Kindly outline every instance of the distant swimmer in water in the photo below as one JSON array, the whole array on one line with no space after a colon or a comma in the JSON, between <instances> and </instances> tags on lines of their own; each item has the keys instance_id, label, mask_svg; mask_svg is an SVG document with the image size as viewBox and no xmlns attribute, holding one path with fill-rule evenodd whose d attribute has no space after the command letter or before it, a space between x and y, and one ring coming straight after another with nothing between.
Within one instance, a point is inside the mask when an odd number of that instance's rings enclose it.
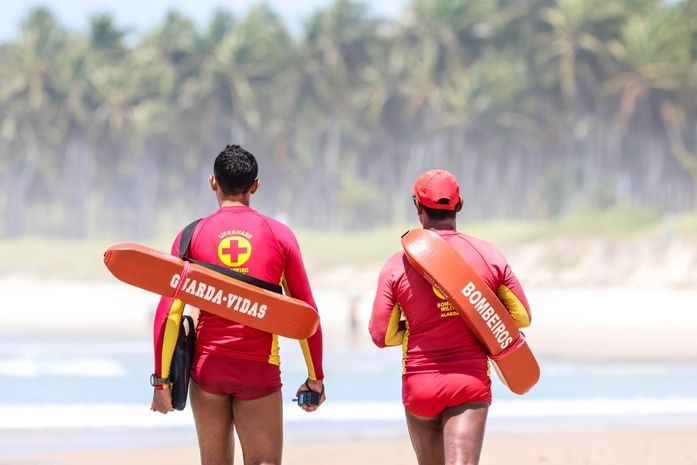
<instances>
[{"instance_id":1,"label":"distant swimmer in water","mask_svg":"<svg viewBox=\"0 0 697 465\"><path fill-rule=\"evenodd\" d=\"M223 318L202 310L198 318L196 344L191 373L190 398L197 431L202 465L232 465L234 452L233 434L236 429L242 450L245 464L281 464L283 436L280 362L277 336ZM210 184L220 206L218 210L197 223L190 244L188 256L193 259L226 267L269 283L282 283L288 294L316 308L297 241L291 230L283 224L250 208L250 198L259 188L257 161L253 155L236 144L225 148L216 158ZM172 307L172 298L161 298L156 312L154 326L155 362L154 378L156 385L151 409L165 414L173 410L168 378L171 361L171 349L178 335L166 323ZM324 400L322 353L322 332L320 327L309 339L300 341L309 374L297 391L299 398L312 400L301 404L305 411L315 411ZM181 232L173 243L172 254L177 255Z\"/></svg>"},{"instance_id":2,"label":"distant swimmer in water","mask_svg":"<svg viewBox=\"0 0 697 465\"><path fill-rule=\"evenodd\" d=\"M348 299L347 311L348 309L348 329L350 341L350 345L355 345L357 341L358 335L358 316L360 301L359 295L353 294Z\"/></svg>"},{"instance_id":3,"label":"distant swimmer in water","mask_svg":"<svg viewBox=\"0 0 697 465\"><path fill-rule=\"evenodd\" d=\"M409 264L404 252L398 252L388 260L381 271L369 326L371 337L378 347L401 345L404 353L403 363L402 394L408 428L419 465L440 465L445 464L472 465L478 463L482 446L488 409L491 402L491 384L486 353L481 344L450 302ZM530 312L524 292L503 255L491 244L456 231L456 216L463 206L457 179L445 170L432 170L422 174L415 183L412 196L422 227L436 232L467 261L484 281L494 284L493 288L519 328L530 324Z\"/></svg>"}]
</instances>

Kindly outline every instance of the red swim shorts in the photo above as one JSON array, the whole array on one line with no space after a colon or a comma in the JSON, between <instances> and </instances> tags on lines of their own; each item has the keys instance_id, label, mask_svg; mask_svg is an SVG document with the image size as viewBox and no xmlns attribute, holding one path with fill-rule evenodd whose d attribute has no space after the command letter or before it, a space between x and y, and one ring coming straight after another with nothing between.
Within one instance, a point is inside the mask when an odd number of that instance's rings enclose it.
<instances>
[{"instance_id":1,"label":"red swim shorts","mask_svg":"<svg viewBox=\"0 0 697 465\"><path fill-rule=\"evenodd\" d=\"M415 373L403 375L402 390L402 399L407 410L415 415L423 417L432 417L441 413L444 409L466 403L482 402L491 404L491 380L487 375L477 376L461 373Z\"/></svg>"},{"instance_id":2,"label":"red swim shorts","mask_svg":"<svg viewBox=\"0 0 697 465\"><path fill-rule=\"evenodd\" d=\"M193 361L191 375L194 382L203 390L209 393L230 395L240 400L254 400L268 395L280 390L282 386L279 366L266 363L235 358L208 353L196 353Z\"/></svg>"}]
</instances>

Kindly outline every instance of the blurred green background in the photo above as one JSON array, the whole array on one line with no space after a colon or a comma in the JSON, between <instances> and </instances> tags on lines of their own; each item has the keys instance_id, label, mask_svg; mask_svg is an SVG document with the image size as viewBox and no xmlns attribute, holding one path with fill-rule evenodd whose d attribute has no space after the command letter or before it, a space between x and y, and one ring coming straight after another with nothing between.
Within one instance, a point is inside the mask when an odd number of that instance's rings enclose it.
<instances>
[{"instance_id":1,"label":"blurred green background","mask_svg":"<svg viewBox=\"0 0 697 465\"><path fill-rule=\"evenodd\" d=\"M513 236L526 229L536 236L552 230L597 227L595 212L623 212L617 224L599 227L610 232L658 221L663 214L694 212L697 177L697 1L666 2L646 0L412 0L397 18L374 17L365 3L337 0L308 17L299 31L291 32L284 19L262 3L238 15L219 9L204 26L173 10L163 16L158 26L136 36L107 13L93 14L86 30L74 30L63 25L49 9L28 10L17 36L0 44L0 233L3 238L34 237L91 239L103 237L146 240L171 237L191 218L215 208L206 180L215 156L226 143L240 143L260 158L262 187L254 206L301 229L345 231L408 224L411 220L410 187L420 170L445 167L460 177L466 208L463 216L474 221L516 219Z\"/></svg>"}]
</instances>

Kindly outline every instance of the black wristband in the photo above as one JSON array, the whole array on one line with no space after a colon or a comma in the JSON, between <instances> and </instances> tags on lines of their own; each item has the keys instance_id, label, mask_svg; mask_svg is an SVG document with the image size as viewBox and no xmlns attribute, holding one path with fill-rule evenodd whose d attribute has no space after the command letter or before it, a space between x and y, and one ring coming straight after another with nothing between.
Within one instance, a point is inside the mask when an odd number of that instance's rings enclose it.
<instances>
[{"instance_id":1,"label":"black wristband","mask_svg":"<svg viewBox=\"0 0 697 465\"><path fill-rule=\"evenodd\" d=\"M305 385L309 391L315 392L309 385L309 378L307 378L305 384ZM320 396L324 395L325 391L325 386L323 382L322 383L322 389L320 393L319 392Z\"/></svg>"}]
</instances>

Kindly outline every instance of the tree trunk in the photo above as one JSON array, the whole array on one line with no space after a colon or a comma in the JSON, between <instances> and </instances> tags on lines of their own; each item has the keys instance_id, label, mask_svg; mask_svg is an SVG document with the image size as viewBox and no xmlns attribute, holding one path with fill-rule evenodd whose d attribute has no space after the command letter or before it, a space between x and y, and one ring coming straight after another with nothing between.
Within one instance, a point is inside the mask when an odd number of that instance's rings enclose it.
<instances>
[{"instance_id":1,"label":"tree trunk","mask_svg":"<svg viewBox=\"0 0 697 465\"><path fill-rule=\"evenodd\" d=\"M24 233L24 224L30 201L29 196L30 190L37 170L38 150L36 145L33 140L28 142L26 146L25 157L9 169L6 175L3 183L5 186L5 204L3 214L3 224L2 229L4 237L17 237Z\"/></svg>"},{"instance_id":2,"label":"tree trunk","mask_svg":"<svg viewBox=\"0 0 697 465\"><path fill-rule=\"evenodd\" d=\"M84 238L86 233L86 219L85 204L90 194L91 188L91 156L84 141L80 138L75 137L68 141L66 151L63 177L61 182L63 195L63 234L71 238Z\"/></svg>"},{"instance_id":3,"label":"tree trunk","mask_svg":"<svg viewBox=\"0 0 697 465\"><path fill-rule=\"evenodd\" d=\"M136 192L137 208L135 231L136 238L143 240L151 238L154 232L154 226L159 214L158 189L162 169L159 165L158 160L160 158L156 152L152 150L148 150L148 144L146 144L146 149L140 158L140 161L135 178L138 185L134 186Z\"/></svg>"}]
</instances>

